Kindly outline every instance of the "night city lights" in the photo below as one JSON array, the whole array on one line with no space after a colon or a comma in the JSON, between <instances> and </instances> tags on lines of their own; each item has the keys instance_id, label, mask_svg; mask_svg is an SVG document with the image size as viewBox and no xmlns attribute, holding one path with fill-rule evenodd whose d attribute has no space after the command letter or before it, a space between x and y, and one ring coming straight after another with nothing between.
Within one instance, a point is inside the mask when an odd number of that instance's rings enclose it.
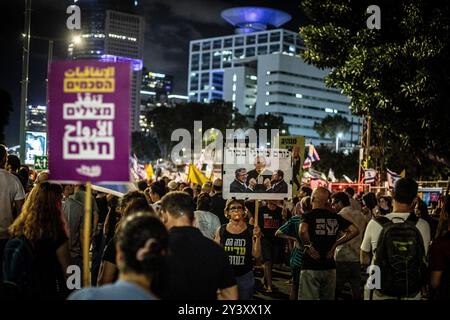
<instances>
[{"instance_id":1,"label":"night city lights","mask_svg":"<svg viewBox=\"0 0 450 320\"><path fill-rule=\"evenodd\" d=\"M52 311L54 303L61 303L73 315L87 312L72 300L128 300L124 307L102 308L100 304L83 304L95 311L134 314L161 315L183 319L238 318L254 315L264 320L317 310L328 318L362 305L361 317L373 312L383 316L387 308L374 308L370 300L383 300L400 307L398 300L413 300L400 310L407 319L450 298L450 40L450 2L425 0L277 0L2 0L0 6L2 31L0 93L0 299L21 303L20 312ZM134 300L155 300L146 304L134 304ZM310 300L332 300L311 304Z\"/></svg>"}]
</instances>

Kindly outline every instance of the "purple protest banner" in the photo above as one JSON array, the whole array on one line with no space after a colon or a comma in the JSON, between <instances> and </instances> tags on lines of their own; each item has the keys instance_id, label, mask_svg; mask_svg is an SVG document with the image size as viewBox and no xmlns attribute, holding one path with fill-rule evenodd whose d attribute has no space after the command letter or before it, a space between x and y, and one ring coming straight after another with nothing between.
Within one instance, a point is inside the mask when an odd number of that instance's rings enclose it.
<instances>
[{"instance_id":1,"label":"purple protest banner","mask_svg":"<svg viewBox=\"0 0 450 320\"><path fill-rule=\"evenodd\" d=\"M56 61L51 64L49 75L48 130L49 178L56 181L77 182L89 181L94 183L105 182L128 182L130 178L129 156L130 144L129 112L130 108L131 67L130 62L105 62L86 60L82 61Z\"/></svg>"}]
</instances>

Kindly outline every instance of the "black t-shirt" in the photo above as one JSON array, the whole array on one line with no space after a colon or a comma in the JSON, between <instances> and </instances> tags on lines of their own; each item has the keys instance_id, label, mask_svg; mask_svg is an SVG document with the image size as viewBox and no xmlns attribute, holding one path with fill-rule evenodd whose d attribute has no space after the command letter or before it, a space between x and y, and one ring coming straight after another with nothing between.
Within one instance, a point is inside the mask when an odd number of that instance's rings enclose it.
<instances>
[{"instance_id":1,"label":"black t-shirt","mask_svg":"<svg viewBox=\"0 0 450 320\"><path fill-rule=\"evenodd\" d=\"M157 287L162 299L181 300L217 300L217 290L227 288L237 284L236 283L232 267L230 266L228 257L223 248L212 240L204 237L198 229L193 227L172 227L169 232L169 254L167 258L167 265L163 270L161 276L161 282Z\"/></svg>"},{"instance_id":2,"label":"black t-shirt","mask_svg":"<svg viewBox=\"0 0 450 320\"><path fill-rule=\"evenodd\" d=\"M116 264L116 245L115 247L116 242L116 238L114 237L112 238L111 238L105 247L102 258L102 260L107 261L113 264Z\"/></svg>"},{"instance_id":3,"label":"black t-shirt","mask_svg":"<svg viewBox=\"0 0 450 320\"><path fill-rule=\"evenodd\" d=\"M226 230L226 225L222 225L220 231L220 241L225 251L228 255L230 264L233 268L234 272L236 276L241 276L253 270L253 258L252 253L253 239L253 226L247 225L247 229L239 234L232 234Z\"/></svg>"},{"instance_id":4,"label":"black t-shirt","mask_svg":"<svg viewBox=\"0 0 450 320\"><path fill-rule=\"evenodd\" d=\"M109 241L105 247L102 258L103 261L106 261L115 265L117 264L116 261L116 237L112 237ZM118 279L119 273L117 268L114 278L114 281Z\"/></svg>"},{"instance_id":5,"label":"black t-shirt","mask_svg":"<svg viewBox=\"0 0 450 320\"><path fill-rule=\"evenodd\" d=\"M218 216L221 223L221 224L225 224L228 223L228 219L226 218L224 214L224 210L226 202L223 198L223 197L222 193L216 193L211 197L210 204L210 212L211 212Z\"/></svg>"},{"instance_id":6,"label":"black t-shirt","mask_svg":"<svg viewBox=\"0 0 450 320\"><path fill-rule=\"evenodd\" d=\"M35 256L33 268L34 269L35 291L37 295L40 299L64 299L68 293L63 272L62 267L58 260L56 252L68 239L66 235L61 234L57 240L49 239L42 239L33 243Z\"/></svg>"},{"instance_id":7,"label":"black t-shirt","mask_svg":"<svg viewBox=\"0 0 450 320\"><path fill-rule=\"evenodd\" d=\"M276 207L276 209L272 211L266 206L259 208L258 219L258 224L260 228L265 240L276 240L275 234L278 229L282 224L282 210L280 207Z\"/></svg>"},{"instance_id":8,"label":"black t-shirt","mask_svg":"<svg viewBox=\"0 0 450 320\"><path fill-rule=\"evenodd\" d=\"M109 207L109 214L108 229L106 230L105 241L106 243L110 241L114 236L116 230L116 226L117 224L120 220L120 216L118 215L115 207L111 207L110 209Z\"/></svg>"},{"instance_id":9,"label":"black t-shirt","mask_svg":"<svg viewBox=\"0 0 450 320\"><path fill-rule=\"evenodd\" d=\"M445 235L438 238L433 242L430 248L430 260L429 267L430 271L441 271L443 272L441 280L440 285L434 297L439 300L450 300L450 230Z\"/></svg>"},{"instance_id":10,"label":"black t-shirt","mask_svg":"<svg viewBox=\"0 0 450 320\"><path fill-rule=\"evenodd\" d=\"M98 216L99 214L98 222L99 224L103 224L105 221L106 217L108 213L108 205L106 196L103 196L95 198L97 204L98 210Z\"/></svg>"},{"instance_id":11,"label":"black t-shirt","mask_svg":"<svg viewBox=\"0 0 450 320\"><path fill-rule=\"evenodd\" d=\"M314 209L308 213L305 213L302 218L303 219L302 223L308 223L308 230L310 241L314 248L318 251L321 256L319 260L315 260L305 253L303 257L303 261L302 270L327 270L336 268L334 257L327 259L326 255L337 240L339 232L348 228L352 224L341 216L326 209Z\"/></svg>"}]
</instances>

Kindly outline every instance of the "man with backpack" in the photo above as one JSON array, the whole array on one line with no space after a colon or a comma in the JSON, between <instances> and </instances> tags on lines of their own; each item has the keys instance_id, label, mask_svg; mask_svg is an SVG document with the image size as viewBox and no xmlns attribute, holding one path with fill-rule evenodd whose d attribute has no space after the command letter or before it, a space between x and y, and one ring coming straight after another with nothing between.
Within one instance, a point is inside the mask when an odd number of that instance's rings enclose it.
<instances>
[{"instance_id":1,"label":"man with backpack","mask_svg":"<svg viewBox=\"0 0 450 320\"><path fill-rule=\"evenodd\" d=\"M365 287L364 298L368 300L395 299L420 299L422 286L426 277L426 267L425 262L430 240L430 227L426 221L415 216L412 205L417 196L418 186L414 180L409 178L402 178L395 183L393 212L370 221L367 226L361 247L361 265L371 265L372 270Z\"/></svg>"}]
</instances>

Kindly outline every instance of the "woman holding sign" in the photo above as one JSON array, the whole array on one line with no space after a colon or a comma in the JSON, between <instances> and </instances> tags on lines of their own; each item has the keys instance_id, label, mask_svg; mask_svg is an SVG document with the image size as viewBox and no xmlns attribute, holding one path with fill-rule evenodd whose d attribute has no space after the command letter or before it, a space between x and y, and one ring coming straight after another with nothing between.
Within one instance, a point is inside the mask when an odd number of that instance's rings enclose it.
<instances>
[{"instance_id":1,"label":"woman holding sign","mask_svg":"<svg viewBox=\"0 0 450 320\"><path fill-rule=\"evenodd\" d=\"M247 211L243 200L229 199L226 203L224 212L229 221L228 223L221 226L216 233L215 237L215 241L224 247L224 249L228 254L230 264L233 268L235 274L238 287L239 300L249 300L253 298L254 285L253 262L253 258L258 259L261 255L260 229L257 225L253 226L248 224L245 219L247 215Z\"/></svg>"}]
</instances>

